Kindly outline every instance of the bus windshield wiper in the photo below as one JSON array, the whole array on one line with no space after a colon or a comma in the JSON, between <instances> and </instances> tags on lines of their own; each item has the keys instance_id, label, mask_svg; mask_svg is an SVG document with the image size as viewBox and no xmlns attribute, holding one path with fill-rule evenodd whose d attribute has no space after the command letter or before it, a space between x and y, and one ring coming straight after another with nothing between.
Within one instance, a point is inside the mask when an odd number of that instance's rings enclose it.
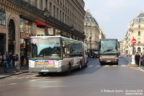
<instances>
[{"instance_id":1,"label":"bus windshield wiper","mask_svg":"<svg viewBox=\"0 0 144 96\"><path fill-rule=\"evenodd\" d=\"M108 49L103 52L108 52L114 50L112 49Z\"/></svg>"}]
</instances>

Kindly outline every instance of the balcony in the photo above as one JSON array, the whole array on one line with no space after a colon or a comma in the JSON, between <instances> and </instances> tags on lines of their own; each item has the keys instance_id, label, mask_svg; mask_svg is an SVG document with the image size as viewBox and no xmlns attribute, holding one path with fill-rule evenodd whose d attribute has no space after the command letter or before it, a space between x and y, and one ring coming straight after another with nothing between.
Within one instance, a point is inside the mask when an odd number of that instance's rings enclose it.
<instances>
[{"instance_id":1,"label":"balcony","mask_svg":"<svg viewBox=\"0 0 144 96\"><path fill-rule=\"evenodd\" d=\"M19 6L24 9L29 11L42 17L44 17L44 15L42 14L44 14L42 10L39 9L34 6L33 6L27 2L26 2L22 0L8 0L8 1L17 5L18 6Z\"/></svg>"}]
</instances>

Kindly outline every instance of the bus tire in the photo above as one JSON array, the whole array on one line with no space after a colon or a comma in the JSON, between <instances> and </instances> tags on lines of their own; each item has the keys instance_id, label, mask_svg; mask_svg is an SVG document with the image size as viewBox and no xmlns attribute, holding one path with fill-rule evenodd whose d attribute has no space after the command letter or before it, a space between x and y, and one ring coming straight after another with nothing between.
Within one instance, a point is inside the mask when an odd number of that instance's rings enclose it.
<instances>
[{"instance_id":1,"label":"bus tire","mask_svg":"<svg viewBox=\"0 0 144 96\"><path fill-rule=\"evenodd\" d=\"M86 68L88 65L87 66L88 62L86 62L84 67Z\"/></svg>"},{"instance_id":2,"label":"bus tire","mask_svg":"<svg viewBox=\"0 0 144 96\"><path fill-rule=\"evenodd\" d=\"M42 72L37 73L41 76L43 76L45 74Z\"/></svg>"},{"instance_id":3,"label":"bus tire","mask_svg":"<svg viewBox=\"0 0 144 96\"><path fill-rule=\"evenodd\" d=\"M100 65L103 66L105 64L102 62L100 62Z\"/></svg>"}]
</instances>

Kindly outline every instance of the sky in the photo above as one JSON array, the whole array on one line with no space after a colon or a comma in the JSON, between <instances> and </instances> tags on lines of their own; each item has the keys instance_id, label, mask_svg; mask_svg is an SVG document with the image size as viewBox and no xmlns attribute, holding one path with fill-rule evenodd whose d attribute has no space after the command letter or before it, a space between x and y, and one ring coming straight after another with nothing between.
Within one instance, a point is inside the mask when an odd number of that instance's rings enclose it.
<instances>
[{"instance_id":1,"label":"sky","mask_svg":"<svg viewBox=\"0 0 144 96\"><path fill-rule=\"evenodd\" d=\"M84 0L85 2L85 9L89 9L91 13L95 18L99 25L102 29L106 35L106 38L118 38L116 39L123 40L125 37L126 33L129 22L134 18L142 11L144 11L144 0Z\"/></svg>"}]
</instances>

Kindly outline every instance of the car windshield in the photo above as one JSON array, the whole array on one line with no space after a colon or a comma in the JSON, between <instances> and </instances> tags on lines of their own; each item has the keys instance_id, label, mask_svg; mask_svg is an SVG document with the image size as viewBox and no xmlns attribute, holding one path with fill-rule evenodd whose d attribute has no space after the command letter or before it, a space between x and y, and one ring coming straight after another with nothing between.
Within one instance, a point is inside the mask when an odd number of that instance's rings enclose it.
<instances>
[{"instance_id":1,"label":"car windshield","mask_svg":"<svg viewBox=\"0 0 144 96\"><path fill-rule=\"evenodd\" d=\"M106 40L108 41L104 40L106 41L101 41L101 43L100 54L117 54L118 53L117 46L117 42L113 40Z\"/></svg>"},{"instance_id":2,"label":"car windshield","mask_svg":"<svg viewBox=\"0 0 144 96\"><path fill-rule=\"evenodd\" d=\"M61 51L60 42L60 38L52 37L48 37L50 38L33 38L31 39L32 49L32 58L35 59L60 59L61 57Z\"/></svg>"}]
</instances>

